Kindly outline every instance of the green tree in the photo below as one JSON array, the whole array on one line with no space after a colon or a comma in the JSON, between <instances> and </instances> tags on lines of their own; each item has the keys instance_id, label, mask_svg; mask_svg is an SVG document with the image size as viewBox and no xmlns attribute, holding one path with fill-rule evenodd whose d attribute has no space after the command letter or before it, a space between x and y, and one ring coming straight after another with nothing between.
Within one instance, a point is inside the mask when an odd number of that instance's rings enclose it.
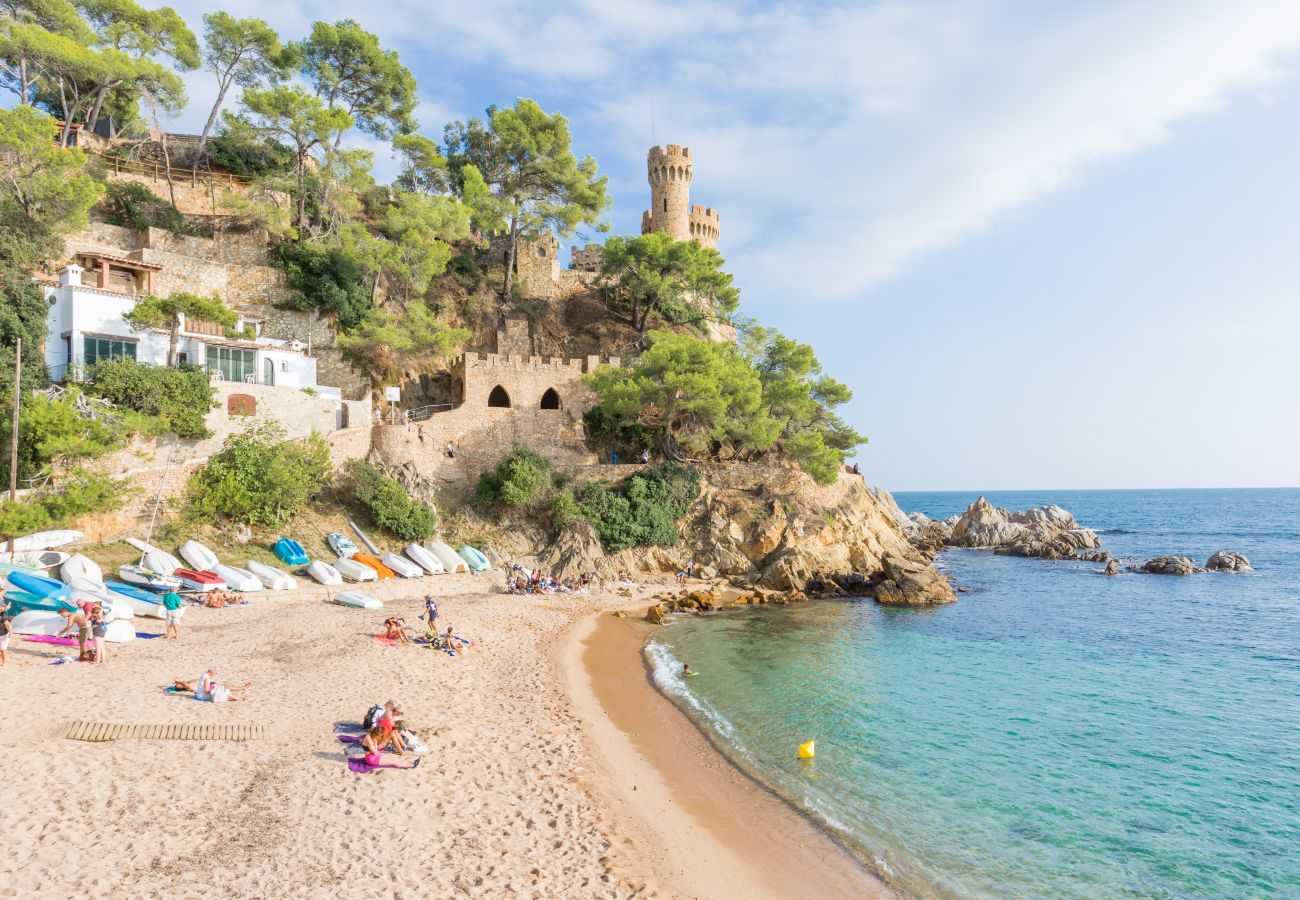
<instances>
[{"instance_id":1,"label":"green tree","mask_svg":"<svg viewBox=\"0 0 1300 900\"><path fill-rule=\"evenodd\" d=\"M443 273L451 256L451 243L469 237L470 211L465 205L449 197L403 192L397 195L396 202L388 207L381 223L381 231L388 239L383 265L393 290L407 300L424 294L433 278Z\"/></svg>"},{"instance_id":2,"label":"green tree","mask_svg":"<svg viewBox=\"0 0 1300 900\"><path fill-rule=\"evenodd\" d=\"M361 130L381 139L413 131L416 125L413 115L417 100L415 78L401 63L396 51L382 49L376 36L364 30L354 20L346 19L334 24L315 22L310 36L296 46L301 62L302 73L329 110L342 110L348 114L347 124L335 128L334 146L339 146L344 131L354 123Z\"/></svg>"},{"instance_id":3,"label":"green tree","mask_svg":"<svg viewBox=\"0 0 1300 900\"><path fill-rule=\"evenodd\" d=\"M295 207L292 225L301 230L307 221L309 161L316 150L329 154L331 136L351 126L354 120L346 110L329 107L319 98L298 87L278 86L266 89L246 89L243 94L243 103L249 114L248 125L265 136L284 142L294 150L293 188ZM326 165L327 159L315 158L315 168Z\"/></svg>"},{"instance_id":4,"label":"green tree","mask_svg":"<svg viewBox=\"0 0 1300 900\"><path fill-rule=\"evenodd\" d=\"M392 145L400 160L400 170L394 185L402 190L431 195L446 194L451 188L447 161L434 140L416 133L398 134L393 138Z\"/></svg>"},{"instance_id":5,"label":"green tree","mask_svg":"<svg viewBox=\"0 0 1300 900\"><path fill-rule=\"evenodd\" d=\"M472 336L468 329L450 327L436 318L422 300L410 303L400 314L381 308L372 308L356 326L337 335L337 346L345 357L366 371L374 385L390 384L400 379L406 370L429 366L458 352Z\"/></svg>"},{"instance_id":6,"label":"green tree","mask_svg":"<svg viewBox=\"0 0 1300 900\"><path fill-rule=\"evenodd\" d=\"M560 114L548 115L532 100L520 99L510 108L488 107L486 123L478 119L449 124L444 135L452 181L476 214L475 224L506 233L506 247L503 298L510 299L519 238L537 236L552 230L567 238L583 223L598 225L610 202L606 193L607 177L598 175L596 161L590 155L580 160L573 155L567 119Z\"/></svg>"},{"instance_id":7,"label":"green tree","mask_svg":"<svg viewBox=\"0 0 1300 900\"><path fill-rule=\"evenodd\" d=\"M654 315L667 325L701 324L710 319L729 319L739 303L739 291L732 283L732 276L722 270L723 260L718 251L702 246L698 241L679 241L660 231L635 237L612 237L605 243L599 282L606 290L611 305L623 312L631 325L644 335Z\"/></svg>"},{"instance_id":8,"label":"green tree","mask_svg":"<svg viewBox=\"0 0 1300 900\"><path fill-rule=\"evenodd\" d=\"M131 410L158 420L158 431L169 431L182 438L203 438L209 435L205 420L207 413L216 405L215 392L206 373L196 366L183 365L177 368L148 366L131 359L113 359L99 363L96 367L94 382L86 387L94 395L108 400L118 407Z\"/></svg>"},{"instance_id":9,"label":"green tree","mask_svg":"<svg viewBox=\"0 0 1300 900\"><path fill-rule=\"evenodd\" d=\"M142 183L129 181L117 181L107 184L104 200L100 208L100 214L106 223L138 230L154 227L182 235L189 235L195 232L193 225L173 204L160 197Z\"/></svg>"},{"instance_id":10,"label":"green tree","mask_svg":"<svg viewBox=\"0 0 1300 900\"><path fill-rule=\"evenodd\" d=\"M27 481L40 474L47 475L58 469L66 469L81 461L95 458L121 446L132 431L119 416L105 415L89 418L78 409L76 403L78 392L71 388L64 396L53 398L40 393L32 394L24 398L20 413L18 471L20 481ZM12 434L10 417L0 417L0 440L9 448ZM0 454L0 482L8 484L9 453ZM2 399L6 406L12 401L12 392Z\"/></svg>"},{"instance_id":11,"label":"green tree","mask_svg":"<svg viewBox=\"0 0 1300 900\"><path fill-rule=\"evenodd\" d=\"M287 282L294 292L285 305L291 308L306 310L313 309L336 316L340 330L346 332L357 327L372 309L372 285L366 271L349 254L338 248L305 241L280 243L274 247L272 259L285 271Z\"/></svg>"},{"instance_id":12,"label":"green tree","mask_svg":"<svg viewBox=\"0 0 1300 900\"><path fill-rule=\"evenodd\" d=\"M86 225L88 211L100 197L103 187L86 172L87 161L83 152L75 148L59 148L52 141L58 126L50 116L30 107L20 106L9 110L0 110L0 203L11 203L34 223L63 232L74 231Z\"/></svg>"},{"instance_id":13,"label":"green tree","mask_svg":"<svg viewBox=\"0 0 1300 900\"><path fill-rule=\"evenodd\" d=\"M437 521L436 511L430 506L412 498L401 484L367 461L355 458L344 465L342 487L358 503L364 507L374 523L404 541L421 541L433 536Z\"/></svg>"},{"instance_id":14,"label":"green tree","mask_svg":"<svg viewBox=\"0 0 1300 900\"><path fill-rule=\"evenodd\" d=\"M213 322L228 328L236 323L237 315L217 297L205 298L189 292L177 292L167 297L145 296L123 317L133 329L141 330L166 328L169 332L168 366L174 367L177 363L177 351L180 333L185 318Z\"/></svg>"},{"instance_id":15,"label":"green tree","mask_svg":"<svg viewBox=\"0 0 1300 900\"><path fill-rule=\"evenodd\" d=\"M46 337L46 325L50 307L43 290L32 281L32 269L47 264L62 252L62 243L51 229L31 220L12 202L0 202L0 393L8 393L11 387L16 342L21 339L24 349L21 387L25 392L45 387L47 378L39 350Z\"/></svg>"},{"instance_id":16,"label":"green tree","mask_svg":"<svg viewBox=\"0 0 1300 900\"><path fill-rule=\"evenodd\" d=\"M0 82L18 96L20 104L29 105L33 102L37 79L47 74L46 65L52 55L69 55L92 43L94 36L73 3L68 0L3 0L0 4Z\"/></svg>"},{"instance_id":17,"label":"green tree","mask_svg":"<svg viewBox=\"0 0 1300 900\"><path fill-rule=\"evenodd\" d=\"M278 34L263 20L254 17L238 19L223 11L204 15L205 29L205 46L201 56L205 67L217 76L218 92L195 149L195 166L202 159L211 131L217 119L231 85L251 88L268 81L276 80L283 74L286 58Z\"/></svg>"},{"instance_id":18,"label":"green tree","mask_svg":"<svg viewBox=\"0 0 1300 900\"><path fill-rule=\"evenodd\" d=\"M280 526L305 506L328 482L330 474L329 450L324 440L315 432L303 441L286 441L284 429L276 423L256 421L244 431L230 436L206 464L191 477L188 487L191 511L202 517L228 516L238 522L265 527Z\"/></svg>"}]
</instances>

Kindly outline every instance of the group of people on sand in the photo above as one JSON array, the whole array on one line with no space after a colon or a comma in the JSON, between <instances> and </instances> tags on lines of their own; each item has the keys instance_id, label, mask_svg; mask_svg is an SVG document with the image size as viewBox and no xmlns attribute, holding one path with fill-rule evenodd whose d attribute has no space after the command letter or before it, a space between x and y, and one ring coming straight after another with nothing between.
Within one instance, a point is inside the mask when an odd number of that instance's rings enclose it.
<instances>
[{"instance_id":1,"label":"group of people on sand","mask_svg":"<svg viewBox=\"0 0 1300 900\"><path fill-rule=\"evenodd\" d=\"M414 735L404 727L403 712L395 701L390 700L381 706L372 707L363 719L364 735L358 744L362 754L361 758L368 766L375 767L382 763L381 752L390 748L399 759L387 764L395 768L416 768L421 760L407 755L409 751L424 752L422 748L407 746L416 743Z\"/></svg>"},{"instance_id":2,"label":"group of people on sand","mask_svg":"<svg viewBox=\"0 0 1300 900\"><path fill-rule=\"evenodd\" d=\"M430 646L435 649L456 651L465 649L469 645L468 641L454 635L452 626L448 625L441 632L437 623L438 609L436 600L431 594L424 597L425 611L420 618L425 621L426 629L424 634L413 641L403 617L393 616L385 619L383 639L396 645L407 645L418 643Z\"/></svg>"},{"instance_id":3,"label":"group of people on sand","mask_svg":"<svg viewBox=\"0 0 1300 900\"><path fill-rule=\"evenodd\" d=\"M588 591L594 584L604 588L604 580L594 573L584 572L578 576L559 579L538 569L529 570L513 563L507 573L505 588L505 593L516 594L537 594L560 593L569 594Z\"/></svg>"},{"instance_id":4,"label":"group of people on sand","mask_svg":"<svg viewBox=\"0 0 1300 900\"><path fill-rule=\"evenodd\" d=\"M75 630L79 651L77 661L102 664L107 660L104 648L110 617L101 600L84 602L74 609L63 608L58 611L65 620L65 625L54 637L65 637Z\"/></svg>"}]
</instances>

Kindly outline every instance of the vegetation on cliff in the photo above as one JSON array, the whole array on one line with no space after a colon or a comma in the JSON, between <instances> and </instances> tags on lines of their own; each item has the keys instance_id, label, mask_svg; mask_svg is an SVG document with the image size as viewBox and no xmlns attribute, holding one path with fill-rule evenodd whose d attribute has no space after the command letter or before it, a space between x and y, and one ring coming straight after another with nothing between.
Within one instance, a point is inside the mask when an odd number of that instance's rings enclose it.
<instances>
[{"instance_id":1,"label":"vegetation on cliff","mask_svg":"<svg viewBox=\"0 0 1300 900\"><path fill-rule=\"evenodd\" d=\"M340 487L345 494L364 509L373 523L404 541L413 542L425 540L434 534L437 523L436 512L432 507L412 498L400 483L384 474L378 467L364 460L354 459L345 464L340 480Z\"/></svg>"},{"instance_id":2,"label":"vegetation on cliff","mask_svg":"<svg viewBox=\"0 0 1300 900\"><path fill-rule=\"evenodd\" d=\"M189 511L210 520L221 517L256 526L269 527L281 525L299 511L328 484L331 470L328 449L323 439L314 433L303 441L286 440L283 428L272 422L253 422L244 431L231 435L205 465L191 477L188 487Z\"/></svg>"}]
</instances>

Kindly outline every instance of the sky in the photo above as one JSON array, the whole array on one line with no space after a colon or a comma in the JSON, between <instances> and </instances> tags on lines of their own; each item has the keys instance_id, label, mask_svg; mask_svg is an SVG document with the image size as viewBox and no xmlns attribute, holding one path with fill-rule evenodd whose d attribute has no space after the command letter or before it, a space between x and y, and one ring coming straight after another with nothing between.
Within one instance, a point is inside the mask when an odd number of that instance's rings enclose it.
<instances>
[{"instance_id":1,"label":"sky","mask_svg":"<svg viewBox=\"0 0 1300 900\"><path fill-rule=\"evenodd\" d=\"M440 138L444 124L526 96L569 117L577 153L594 155L610 182L612 233L635 234L648 197L644 153L653 143L689 145L695 161L691 200L720 210L722 253L742 292L742 313L814 345L825 367L855 392L843 413L870 441L857 455L869 482L897 490L1300 486L1300 301L1300 4L1290 0L975 0L826 4L671 0L578 0L556 5L504 0L276 0L172 3L198 32L204 11L264 17L288 39L306 35L313 20L352 17L400 54L419 82L421 132ZM198 131L216 92L211 74L188 75L190 106L171 127ZM356 133L350 142L373 149L381 177L395 171L387 146Z\"/></svg>"}]
</instances>

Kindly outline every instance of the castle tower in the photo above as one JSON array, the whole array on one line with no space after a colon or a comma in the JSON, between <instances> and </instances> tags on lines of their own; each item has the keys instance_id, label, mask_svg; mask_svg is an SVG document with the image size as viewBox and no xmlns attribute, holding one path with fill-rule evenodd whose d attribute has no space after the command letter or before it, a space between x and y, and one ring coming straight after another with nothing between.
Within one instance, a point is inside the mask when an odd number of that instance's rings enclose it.
<instances>
[{"instance_id":1,"label":"castle tower","mask_svg":"<svg viewBox=\"0 0 1300 900\"><path fill-rule=\"evenodd\" d=\"M648 179L651 189L651 209L643 213L641 234L659 231L667 233L679 240L697 240L706 247L716 248L719 232L719 217L715 210L698 205L693 207L689 204L689 190L693 175L692 159L689 148L671 144L664 147L651 147L647 156Z\"/></svg>"}]
</instances>

